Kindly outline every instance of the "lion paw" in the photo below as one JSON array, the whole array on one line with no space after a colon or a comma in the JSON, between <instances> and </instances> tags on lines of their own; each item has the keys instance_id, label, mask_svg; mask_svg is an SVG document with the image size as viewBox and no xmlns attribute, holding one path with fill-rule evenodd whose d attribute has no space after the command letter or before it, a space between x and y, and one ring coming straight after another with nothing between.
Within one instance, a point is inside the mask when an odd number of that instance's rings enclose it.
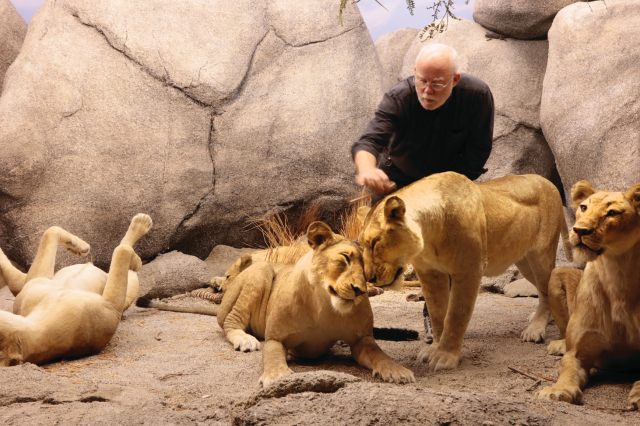
<instances>
[{"instance_id":1,"label":"lion paw","mask_svg":"<svg viewBox=\"0 0 640 426\"><path fill-rule=\"evenodd\" d=\"M243 332L241 333L237 333L229 339L233 345L235 350L239 351L246 352L256 351L260 349L260 342L253 336Z\"/></svg>"},{"instance_id":2,"label":"lion paw","mask_svg":"<svg viewBox=\"0 0 640 426\"><path fill-rule=\"evenodd\" d=\"M374 368L373 372L373 376L381 379L387 382L404 383L411 383L416 381L412 371L398 364L392 360L386 360Z\"/></svg>"},{"instance_id":3,"label":"lion paw","mask_svg":"<svg viewBox=\"0 0 640 426\"><path fill-rule=\"evenodd\" d=\"M638 410L640 405L640 381L636 381L638 382L635 382L633 387L629 395L629 399L628 400L634 410Z\"/></svg>"},{"instance_id":4,"label":"lion paw","mask_svg":"<svg viewBox=\"0 0 640 426\"><path fill-rule=\"evenodd\" d=\"M291 369L285 366L286 367L273 368L266 371L262 375L259 380L259 383L263 385L263 388L267 388L277 380L280 378L293 373Z\"/></svg>"},{"instance_id":5,"label":"lion paw","mask_svg":"<svg viewBox=\"0 0 640 426\"><path fill-rule=\"evenodd\" d=\"M566 341L567 340L563 339L561 340L557 340L551 341L549 345L548 346L548 354L551 355L563 356L566 352Z\"/></svg>"},{"instance_id":6,"label":"lion paw","mask_svg":"<svg viewBox=\"0 0 640 426\"><path fill-rule=\"evenodd\" d=\"M536 396L537 399L544 399L556 401L560 401L567 402L573 404L581 404L583 394L579 387L572 387L560 388L557 384L554 386L546 387L537 393Z\"/></svg>"},{"instance_id":7,"label":"lion paw","mask_svg":"<svg viewBox=\"0 0 640 426\"><path fill-rule=\"evenodd\" d=\"M77 256L82 257L86 256L90 251L90 245L77 237L73 236L69 241L62 242L62 246L66 248L67 251Z\"/></svg>"},{"instance_id":8,"label":"lion paw","mask_svg":"<svg viewBox=\"0 0 640 426\"><path fill-rule=\"evenodd\" d=\"M546 333L546 323L544 325L537 321L534 321L522 332L521 337L522 342L528 342L543 343Z\"/></svg>"},{"instance_id":9,"label":"lion paw","mask_svg":"<svg viewBox=\"0 0 640 426\"><path fill-rule=\"evenodd\" d=\"M152 219L147 214L139 213L133 218L129 227L128 232L130 232L135 239L138 239L147 233L151 229L153 224Z\"/></svg>"},{"instance_id":10,"label":"lion paw","mask_svg":"<svg viewBox=\"0 0 640 426\"><path fill-rule=\"evenodd\" d=\"M431 344L433 345L426 346L419 352L418 361L423 362L429 362L429 370L431 373L443 370L447 370L455 368L459 362L459 353L453 353L440 350L437 345Z\"/></svg>"}]
</instances>

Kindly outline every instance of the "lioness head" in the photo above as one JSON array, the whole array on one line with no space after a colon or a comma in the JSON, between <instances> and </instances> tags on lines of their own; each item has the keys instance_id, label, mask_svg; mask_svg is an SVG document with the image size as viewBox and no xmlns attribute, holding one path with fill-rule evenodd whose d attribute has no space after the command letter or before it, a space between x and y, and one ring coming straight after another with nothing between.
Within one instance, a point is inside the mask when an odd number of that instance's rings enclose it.
<instances>
[{"instance_id":1,"label":"lioness head","mask_svg":"<svg viewBox=\"0 0 640 426\"><path fill-rule=\"evenodd\" d=\"M241 257L236 260L226 272L224 277L213 277L210 282L210 286L216 291L222 292L226 292L228 285L244 270L251 266L252 262L252 255L247 253L242 255Z\"/></svg>"},{"instance_id":2,"label":"lioness head","mask_svg":"<svg viewBox=\"0 0 640 426\"><path fill-rule=\"evenodd\" d=\"M356 244L340 235L334 234L324 222L313 222L308 226L307 235L309 244L313 251L310 271L312 283L321 283L330 296L332 307L340 313L347 313L364 299L368 297L366 282L364 277L362 253Z\"/></svg>"},{"instance_id":3,"label":"lioness head","mask_svg":"<svg viewBox=\"0 0 640 426\"><path fill-rule=\"evenodd\" d=\"M572 189L573 206L576 210L576 222L570 233L570 241L574 248L574 253L579 260L586 262L592 261L602 254L619 254L628 250L640 240L640 184L637 184L625 193L620 192L596 191L590 182L583 180L574 185Z\"/></svg>"},{"instance_id":4,"label":"lioness head","mask_svg":"<svg viewBox=\"0 0 640 426\"><path fill-rule=\"evenodd\" d=\"M358 216L363 223L363 227L358 240L363 250L366 280L374 282L378 286L392 290L401 291L404 271L409 258L421 251L421 244L415 233L408 228L405 216L406 210L404 202L398 196L390 196L377 203L373 208L361 207L358 212Z\"/></svg>"}]
</instances>

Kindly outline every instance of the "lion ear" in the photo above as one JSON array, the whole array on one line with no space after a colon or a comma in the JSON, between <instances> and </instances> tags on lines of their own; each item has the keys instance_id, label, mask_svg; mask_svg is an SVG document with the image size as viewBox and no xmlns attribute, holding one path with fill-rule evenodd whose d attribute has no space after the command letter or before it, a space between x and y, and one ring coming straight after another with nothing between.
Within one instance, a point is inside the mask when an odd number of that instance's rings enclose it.
<instances>
[{"instance_id":1,"label":"lion ear","mask_svg":"<svg viewBox=\"0 0 640 426\"><path fill-rule=\"evenodd\" d=\"M396 220L404 218L406 212L406 208L404 203L401 199L396 196L392 196L387 199L384 206L384 210L385 218L389 220Z\"/></svg>"},{"instance_id":2,"label":"lion ear","mask_svg":"<svg viewBox=\"0 0 640 426\"><path fill-rule=\"evenodd\" d=\"M632 203L636 209L640 209L640 183L635 185L630 189L630 190L625 193L625 197L629 199Z\"/></svg>"},{"instance_id":3,"label":"lion ear","mask_svg":"<svg viewBox=\"0 0 640 426\"><path fill-rule=\"evenodd\" d=\"M309 225L307 232L307 237L310 247L314 250L320 246L333 238L333 233L329 226L323 222L319 221L315 221Z\"/></svg>"},{"instance_id":4,"label":"lion ear","mask_svg":"<svg viewBox=\"0 0 640 426\"><path fill-rule=\"evenodd\" d=\"M243 271L248 268L252 263L252 259L253 261L251 254L247 253L241 256L240 260L239 271Z\"/></svg>"},{"instance_id":5,"label":"lion ear","mask_svg":"<svg viewBox=\"0 0 640 426\"><path fill-rule=\"evenodd\" d=\"M371 208L367 206L363 206L358 208L357 213L357 217L360 222L361 225L363 225L367 215L371 209Z\"/></svg>"},{"instance_id":6,"label":"lion ear","mask_svg":"<svg viewBox=\"0 0 640 426\"><path fill-rule=\"evenodd\" d=\"M580 203L596 192L592 184L585 180L581 180L574 185L571 190L571 194L573 202L572 207L576 210L580 204Z\"/></svg>"}]
</instances>

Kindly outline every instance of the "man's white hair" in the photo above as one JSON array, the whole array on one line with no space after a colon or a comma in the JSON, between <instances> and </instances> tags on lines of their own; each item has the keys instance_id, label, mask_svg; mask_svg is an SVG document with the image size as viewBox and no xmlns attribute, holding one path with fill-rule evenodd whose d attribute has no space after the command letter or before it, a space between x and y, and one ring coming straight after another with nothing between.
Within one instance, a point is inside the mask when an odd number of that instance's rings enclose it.
<instances>
[{"instance_id":1,"label":"man's white hair","mask_svg":"<svg viewBox=\"0 0 640 426\"><path fill-rule=\"evenodd\" d=\"M428 56L434 54L440 54L448 56L450 62L453 69L454 73L459 73L459 67L458 54L455 49L447 45L440 43L432 43L423 47L418 54L416 58L416 66L422 57Z\"/></svg>"}]
</instances>

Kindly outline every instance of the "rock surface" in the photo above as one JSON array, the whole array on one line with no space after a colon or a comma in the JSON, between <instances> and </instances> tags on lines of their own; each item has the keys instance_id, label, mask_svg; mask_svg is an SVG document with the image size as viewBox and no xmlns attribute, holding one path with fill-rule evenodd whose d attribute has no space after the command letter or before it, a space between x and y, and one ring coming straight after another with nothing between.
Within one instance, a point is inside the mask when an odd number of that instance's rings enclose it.
<instances>
[{"instance_id":1,"label":"rock surface","mask_svg":"<svg viewBox=\"0 0 640 426\"><path fill-rule=\"evenodd\" d=\"M571 188L578 180L587 179L599 190L625 191L640 180L640 83L637 77L640 66L640 3L632 0L608 0L573 4L559 11L549 32L549 58L542 96L541 113L542 129L557 160L558 169L569 201Z\"/></svg>"},{"instance_id":2,"label":"rock surface","mask_svg":"<svg viewBox=\"0 0 640 426\"><path fill-rule=\"evenodd\" d=\"M405 55L401 75L405 78L414 74L415 58L422 47L427 43L439 42L449 45L458 51L460 70L478 77L488 84L494 97L495 105L494 138L492 153L486 165L489 170L477 180L484 181L511 174L537 173L560 185L553 155L541 132L539 112L548 46L547 41L489 40L485 37L486 29L471 20L450 20L446 31L423 43L418 35Z\"/></svg>"},{"instance_id":3,"label":"rock surface","mask_svg":"<svg viewBox=\"0 0 640 426\"><path fill-rule=\"evenodd\" d=\"M150 299L155 298L164 298L183 293L208 286L212 277L211 273L205 262L194 256L187 255L177 251L173 251L159 256L151 262L142 266L138 274L140 286L139 295Z\"/></svg>"},{"instance_id":4,"label":"rock surface","mask_svg":"<svg viewBox=\"0 0 640 426\"><path fill-rule=\"evenodd\" d=\"M505 285L504 290L504 295L511 298L520 297L538 297L538 293L536 288L534 284L523 278L511 282Z\"/></svg>"},{"instance_id":5,"label":"rock surface","mask_svg":"<svg viewBox=\"0 0 640 426\"><path fill-rule=\"evenodd\" d=\"M541 0L531 1L509 0L476 0L473 12L473 19L482 26L500 34L519 39L532 39L545 36L552 24L555 15L563 8L568 5L583 0Z\"/></svg>"},{"instance_id":6,"label":"rock surface","mask_svg":"<svg viewBox=\"0 0 640 426\"><path fill-rule=\"evenodd\" d=\"M400 75L404 57L411 44L420 31L419 29L405 27L393 32L382 35L374 43L384 71L385 77L384 89L387 90L394 86L397 82L401 80Z\"/></svg>"},{"instance_id":7,"label":"rock surface","mask_svg":"<svg viewBox=\"0 0 640 426\"><path fill-rule=\"evenodd\" d=\"M112 253L133 216L141 211L153 217L154 229L135 247L143 260L174 248L204 259L216 244L240 246L262 238L257 231L247 232L248 216L259 217L266 206L274 213L294 210L316 203L328 217L344 206L355 189L349 147L362 131L382 96L382 67L357 6L349 3L344 15L344 26L337 25L334 1L322 0L291 6L291 0L183 1L154 0L141 5L127 1L47 0L32 20L21 54L10 70L0 102L0 215L9 257L26 266L32 260L42 231L55 224L91 242L95 265L107 269Z\"/></svg>"},{"instance_id":8,"label":"rock surface","mask_svg":"<svg viewBox=\"0 0 640 426\"><path fill-rule=\"evenodd\" d=\"M9 67L14 61L19 53L26 35L28 26L24 19L22 18L13 5L10 0L0 0L0 95L2 94L4 77Z\"/></svg>"}]
</instances>

